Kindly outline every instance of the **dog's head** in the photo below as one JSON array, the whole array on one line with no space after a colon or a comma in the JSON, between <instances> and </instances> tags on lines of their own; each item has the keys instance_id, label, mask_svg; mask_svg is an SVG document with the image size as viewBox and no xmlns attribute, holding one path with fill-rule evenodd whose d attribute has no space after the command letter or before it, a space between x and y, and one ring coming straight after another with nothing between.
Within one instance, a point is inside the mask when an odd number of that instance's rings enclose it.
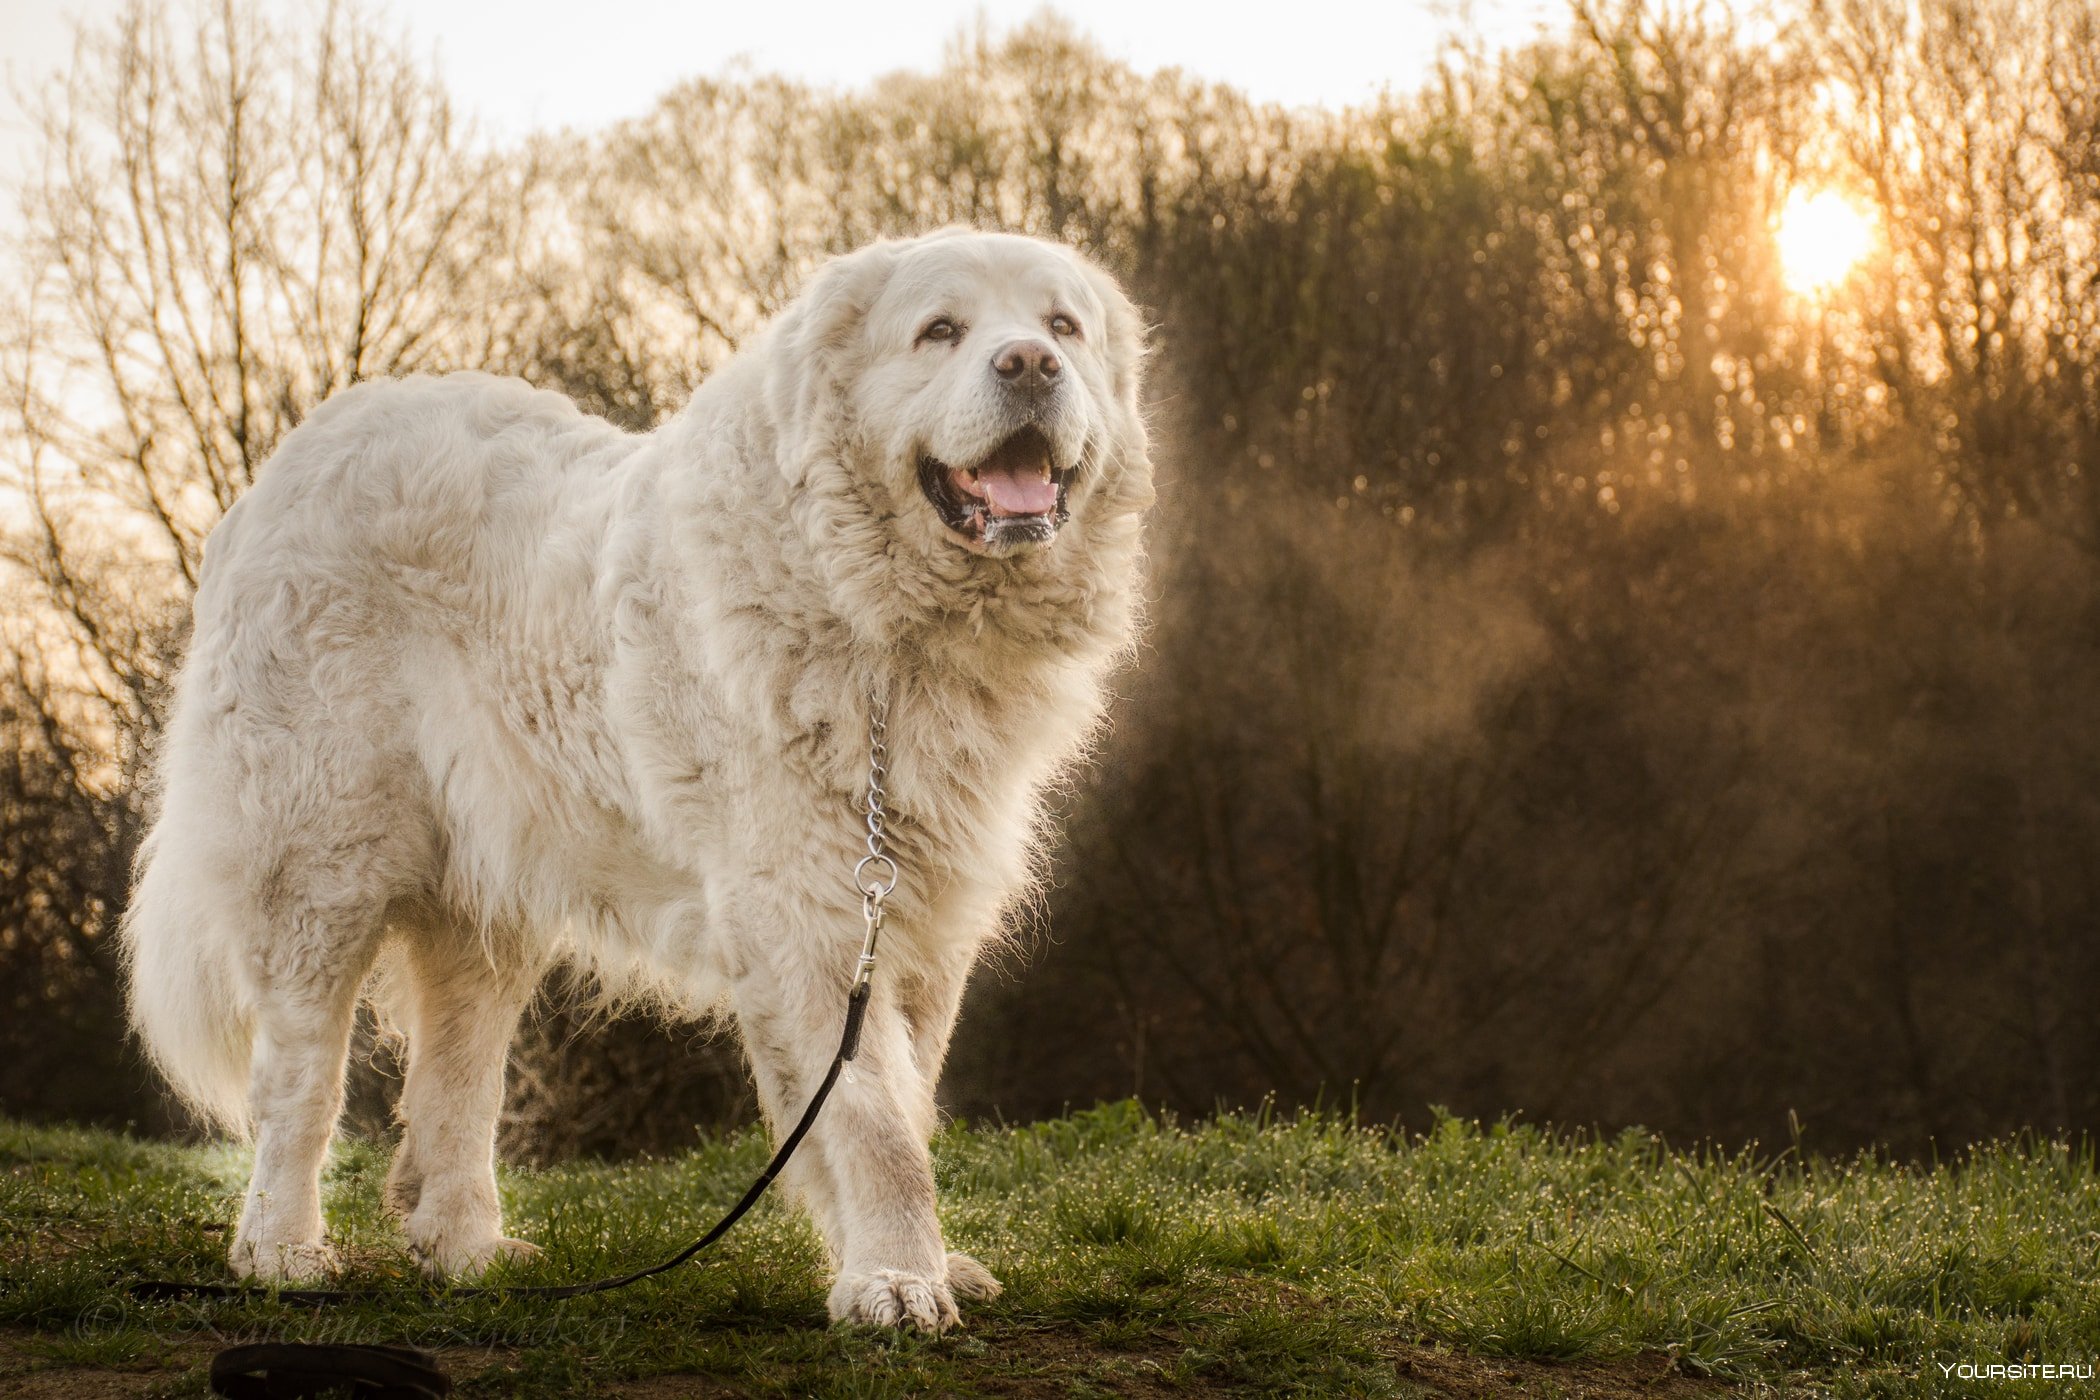
<instances>
[{"instance_id":1,"label":"dog's head","mask_svg":"<svg viewBox=\"0 0 2100 1400\"><path fill-rule=\"evenodd\" d=\"M846 559L879 551L906 588L964 593L1088 572L1104 549L1135 555L1137 516L1152 499L1150 469L1137 395L1144 339L1138 314L1110 276L1067 247L1016 235L947 231L920 238L872 245L827 264L784 317L768 352L769 400L781 437L793 513L821 557Z\"/></svg>"}]
</instances>

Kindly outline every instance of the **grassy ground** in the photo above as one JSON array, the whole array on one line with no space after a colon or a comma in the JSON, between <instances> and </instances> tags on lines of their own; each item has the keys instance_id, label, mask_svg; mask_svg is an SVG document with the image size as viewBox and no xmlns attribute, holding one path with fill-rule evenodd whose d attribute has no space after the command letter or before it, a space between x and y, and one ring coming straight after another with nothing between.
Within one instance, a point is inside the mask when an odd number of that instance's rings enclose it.
<instances>
[{"instance_id":1,"label":"grassy ground","mask_svg":"<svg viewBox=\"0 0 2100 1400\"><path fill-rule=\"evenodd\" d=\"M1005 1278L1005 1297L967 1311L967 1330L938 1342L824 1328L820 1248L802 1219L769 1202L698 1265L618 1294L557 1304L448 1299L418 1286L378 1200L384 1153L356 1143L339 1148L329 1172L329 1217L360 1282L388 1289L380 1301L317 1311L257 1300L148 1305L126 1300L124 1284L139 1277L217 1277L246 1162L239 1150L182 1148L84 1131L0 1127L0 1395L204 1394L202 1370L213 1348L258 1337L402 1341L439 1349L465 1395L1275 1394L1628 1396L1771 1392L1849 1396L2044 1395L2091 1392L2094 1382L1950 1378L1943 1364L2090 1363L2100 1356L2100 1180L2090 1153L2043 1141L1993 1145L1933 1168L1744 1153L1672 1152L1639 1133L1604 1139L1449 1122L1407 1140L1330 1120L1230 1117L1182 1128L1122 1104L1023 1129L951 1129L936 1146L948 1236ZM749 1134L665 1162L508 1174L510 1217L548 1256L515 1276L547 1281L592 1277L666 1254L716 1215L763 1161L764 1146Z\"/></svg>"}]
</instances>

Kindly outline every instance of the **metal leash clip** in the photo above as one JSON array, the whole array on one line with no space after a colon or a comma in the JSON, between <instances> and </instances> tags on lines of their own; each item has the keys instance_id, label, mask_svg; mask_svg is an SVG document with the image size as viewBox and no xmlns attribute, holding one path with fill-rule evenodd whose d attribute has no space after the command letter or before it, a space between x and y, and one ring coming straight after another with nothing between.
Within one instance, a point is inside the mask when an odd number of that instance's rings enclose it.
<instances>
[{"instance_id":1,"label":"metal leash clip","mask_svg":"<svg viewBox=\"0 0 2100 1400\"><path fill-rule=\"evenodd\" d=\"M862 899L865 933L849 991L847 1024L840 1060L849 1062L855 1056L866 1009L883 924L886 898L895 891L901 873L897 861L888 853L886 836L887 716L890 702L886 691L878 691L871 695L869 737L870 763L865 804L867 853L854 865L853 880Z\"/></svg>"}]
</instances>

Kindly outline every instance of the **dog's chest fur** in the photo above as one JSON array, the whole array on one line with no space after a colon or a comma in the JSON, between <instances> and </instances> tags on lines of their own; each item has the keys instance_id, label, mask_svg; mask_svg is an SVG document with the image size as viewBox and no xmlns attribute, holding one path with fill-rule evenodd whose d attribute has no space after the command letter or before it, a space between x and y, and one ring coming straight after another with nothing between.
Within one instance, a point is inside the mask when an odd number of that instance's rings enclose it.
<instances>
[{"instance_id":1,"label":"dog's chest fur","mask_svg":"<svg viewBox=\"0 0 2100 1400\"><path fill-rule=\"evenodd\" d=\"M919 943L977 942L994 932L1000 910L1027 886L1035 859L1037 795L1096 720L1095 685L1069 661L1012 659L998 677L970 673L913 644L870 655L818 612L721 605L721 594L631 610L612 672L619 729L625 730L637 838L698 876L810 885L796 895L833 908L849 924L856 904L850 872L865 848L871 710L879 694L888 696L886 805L889 845L905 871L893 907L900 938Z\"/></svg>"}]
</instances>

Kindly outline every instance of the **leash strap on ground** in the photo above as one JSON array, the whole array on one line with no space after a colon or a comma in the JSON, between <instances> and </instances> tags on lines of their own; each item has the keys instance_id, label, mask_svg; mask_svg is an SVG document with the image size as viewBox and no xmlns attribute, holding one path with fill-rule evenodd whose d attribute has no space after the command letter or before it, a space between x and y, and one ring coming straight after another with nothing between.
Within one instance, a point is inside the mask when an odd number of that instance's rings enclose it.
<instances>
[{"instance_id":1,"label":"leash strap on ground","mask_svg":"<svg viewBox=\"0 0 2100 1400\"><path fill-rule=\"evenodd\" d=\"M229 1400L302 1400L306 1397L349 1394L355 1400L433 1400L451 1393L452 1385L429 1354L409 1348L392 1346L263 1343L230 1348L215 1355L210 1370L211 1389Z\"/></svg>"}]
</instances>

